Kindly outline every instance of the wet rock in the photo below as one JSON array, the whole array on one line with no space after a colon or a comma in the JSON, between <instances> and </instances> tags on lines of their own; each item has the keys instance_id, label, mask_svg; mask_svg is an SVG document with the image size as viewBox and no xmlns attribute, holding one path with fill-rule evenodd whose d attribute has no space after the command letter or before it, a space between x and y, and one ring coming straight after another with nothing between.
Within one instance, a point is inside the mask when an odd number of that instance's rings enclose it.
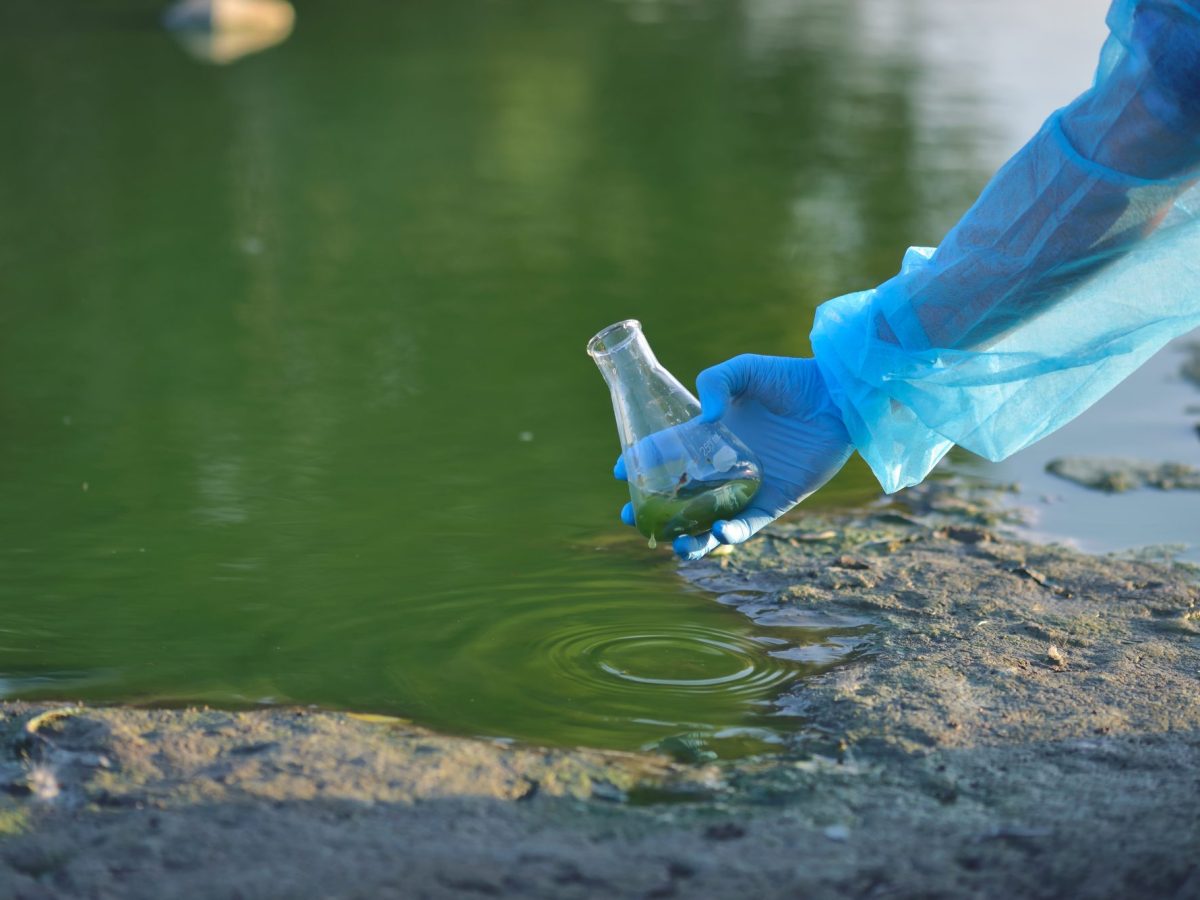
<instances>
[{"instance_id":1,"label":"wet rock","mask_svg":"<svg viewBox=\"0 0 1200 900\"><path fill-rule=\"evenodd\" d=\"M1019 566L1013 569L1014 573L1020 575L1033 581L1040 585L1046 585L1047 581L1046 576L1036 570L1023 566Z\"/></svg>"},{"instance_id":2,"label":"wet rock","mask_svg":"<svg viewBox=\"0 0 1200 900\"><path fill-rule=\"evenodd\" d=\"M830 565L834 568L853 570L868 570L872 568L869 563L859 558L847 554L843 554L835 559Z\"/></svg>"},{"instance_id":3,"label":"wet rock","mask_svg":"<svg viewBox=\"0 0 1200 900\"><path fill-rule=\"evenodd\" d=\"M730 841L739 839L746 836L746 829L740 824L733 822L726 822L718 824L710 825L704 831L704 835L708 840L717 841Z\"/></svg>"},{"instance_id":4,"label":"wet rock","mask_svg":"<svg viewBox=\"0 0 1200 900\"><path fill-rule=\"evenodd\" d=\"M817 580L818 585L831 591L839 591L873 587L876 583L875 579L868 574L858 569L848 569L832 568L819 576Z\"/></svg>"},{"instance_id":5,"label":"wet rock","mask_svg":"<svg viewBox=\"0 0 1200 900\"><path fill-rule=\"evenodd\" d=\"M806 542L813 543L832 541L838 537L838 533L830 528L825 530L810 532L796 532L790 535L790 540L800 543Z\"/></svg>"},{"instance_id":6,"label":"wet rock","mask_svg":"<svg viewBox=\"0 0 1200 900\"><path fill-rule=\"evenodd\" d=\"M1192 342L1184 345L1184 350L1187 355L1181 367L1181 376L1196 386L1200 388L1200 342Z\"/></svg>"},{"instance_id":7,"label":"wet rock","mask_svg":"<svg viewBox=\"0 0 1200 900\"><path fill-rule=\"evenodd\" d=\"M592 785L591 798L612 803L622 803L626 801L627 797L626 793L619 788L612 784L607 782L599 782Z\"/></svg>"},{"instance_id":8,"label":"wet rock","mask_svg":"<svg viewBox=\"0 0 1200 900\"><path fill-rule=\"evenodd\" d=\"M278 746L278 742L272 741L265 741L256 743L237 746L231 748L228 752L233 755L247 756L261 753L274 748Z\"/></svg>"},{"instance_id":9,"label":"wet rock","mask_svg":"<svg viewBox=\"0 0 1200 900\"><path fill-rule=\"evenodd\" d=\"M942 533L951 540L966 544L978 544L995 542L997 538L993 533L983 528L968 526L948 526Z\"/></svg>"},{"instance_id":10,"label":"wet rock","mask_svg":"<svg viewBox=\"0 0 1200 900\"><path fill-rule=\"evenodd\" d=\"M1120 493L1144 487L1152 487L1163 490L1200 490L1200 469L1179 462L1164 462L1158 463L1116 458L1063 457L1049 462L1046 467L1047 472L1085 487L1110 493Z\"/></svg>"},{"instance_id":11,"label":"wet rock","mask_svg":"<svg viewBox=\"0 0 1200 900\"><path fill-rule=\"evenodd\" d=\"M824 828L822 833L828 840L840 843L844 843L849 839L850 833L849 828L843 825L834 825Z\"/></svg>"},{"instance_id":12,"label":"wet rock","mask_svg":"<svg viewBox=\"0 0 1200 900\"><path fill-rule=\"evenodd\" d=\"M18 845L8 850L5 856L7 863L15 871L38 878L54 872L61 868L71 856L71 849L63 840L54 839L33 844Z\"/></svg>"},{"instance_id":13,"label":"wet rock","mask_svg":"<svg viewBox=\"0 0 1200 900\"><path fill-rule=\"evenodd\" d=\"M683 860L671 860L668 864L668 874L671 879L687 879L697 875L697 865Z\"/></svg>"},{"instance_id":14,"label":"wet rock","mask_svg":"<svg viewBox=\"0 0 1200 900\"><path fill-rule=\"evenodd\" d=\"M679 735L670 736L658 742L656 748L659 752L667 754L679 762L689 764L698 764L717 760L717 754L709 749L703 735L693 732Z\"/></svg>"}]
</instances>

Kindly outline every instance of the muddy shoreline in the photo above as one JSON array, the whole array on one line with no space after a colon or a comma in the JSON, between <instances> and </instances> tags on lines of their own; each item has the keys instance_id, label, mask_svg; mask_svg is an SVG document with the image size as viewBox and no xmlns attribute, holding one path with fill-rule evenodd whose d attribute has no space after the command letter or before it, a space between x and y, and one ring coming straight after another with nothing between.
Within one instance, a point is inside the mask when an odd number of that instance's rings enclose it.
<instances>
[{"instance_id":1,"label":"muddy shoreline","mask_svg":"<svg viewBox=\"0 0 1200 900\"><path fill-rule=\"evenodd\" d=\"M443 736L395 719L290 709L243 712L5 703L0 712L0 898L317 897L1200 897L1200 571L1151 553L1124 559L1029 543L1007 535L997 505L959 485L932 485L867 512L801 517L730 555L680 567L681 575L766 625L866 622L873 626L857 662L806 684L782 702L809 723L785 754L735 764L694 766L655 755L537 748Z\"/></svg>"}]
</instances>

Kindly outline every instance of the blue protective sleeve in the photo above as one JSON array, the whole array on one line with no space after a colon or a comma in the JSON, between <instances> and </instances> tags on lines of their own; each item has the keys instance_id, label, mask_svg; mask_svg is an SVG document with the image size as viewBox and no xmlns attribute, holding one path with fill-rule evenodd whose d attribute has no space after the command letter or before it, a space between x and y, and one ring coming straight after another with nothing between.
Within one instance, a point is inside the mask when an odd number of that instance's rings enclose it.
<instances>
[{"instance_id":1,"label":"blue protective sleeve","mask_svg":"<svg viewBox=\"0 0 1200 900\"><path fill-rule=\"evenodd\" d=\"M1200 0L1116 0L1107 17L1110 30L1093 88L1049 118L1037 134L998 173L937 249L911 248L899 274L877 288L833 299L819 307L812 335L813 353L856 447L889 493L921 481L954 443L992 460L1004 458L1057 429L1091 405L1169 340L1200 325Z\"/></svg>"}]
</instances>

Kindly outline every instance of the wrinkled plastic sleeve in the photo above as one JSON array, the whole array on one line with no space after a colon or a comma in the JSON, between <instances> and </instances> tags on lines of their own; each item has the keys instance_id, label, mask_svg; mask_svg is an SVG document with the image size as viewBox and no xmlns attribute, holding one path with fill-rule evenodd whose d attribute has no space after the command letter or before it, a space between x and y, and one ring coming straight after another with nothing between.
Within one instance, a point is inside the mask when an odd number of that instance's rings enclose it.
<instances>
[{"instance_id":1,"label":"wrinkled plastic sleeve","mask_svg":"<svg viewBox=\"0 0 1200 900\"><path fill-rule=\"evenodd\" d=\"M1110 32L1092 89L1048 119L1036 136L999 171L978 200L937 249L910 248L899 274L877 288L833 299L819 307L811 338L814 354L855 445L889 493L921 481L954 444L997 461L1035 442L1085 410L1171 339L1200 325L1200 0L1118 0L1108 14Z\"/></svg>"}]
</instances>

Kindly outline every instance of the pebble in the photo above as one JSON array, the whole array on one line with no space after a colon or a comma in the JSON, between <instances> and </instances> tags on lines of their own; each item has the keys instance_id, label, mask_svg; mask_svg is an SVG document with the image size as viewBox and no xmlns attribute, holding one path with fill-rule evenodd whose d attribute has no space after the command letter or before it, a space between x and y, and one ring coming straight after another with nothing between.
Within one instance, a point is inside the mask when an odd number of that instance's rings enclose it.
<instances>
[{"instance_id":1,"label":"pebble","mask_svg":"<svg viewBox=\"0 0 1200 900\"><path fill-rule=\"evenodd\" d=\"M792 536L792 540L800 542L820 542L832 540L838 537L838 532L834 530L825 530L817 532L803 532L797 533Z\"/></svg>"},{"instance_id":2,"label":"pebble","mask_svg":"<svg viewBox=\"0 0 1200 900\"><path fill-rule=\"evenodd\" d=\"M622 803L626 801L627 797L624 791L612 784L607 782L597 782L592 785L591 795L593 799L609 802L618 803Z\"/></svg>"}]
</instances>

